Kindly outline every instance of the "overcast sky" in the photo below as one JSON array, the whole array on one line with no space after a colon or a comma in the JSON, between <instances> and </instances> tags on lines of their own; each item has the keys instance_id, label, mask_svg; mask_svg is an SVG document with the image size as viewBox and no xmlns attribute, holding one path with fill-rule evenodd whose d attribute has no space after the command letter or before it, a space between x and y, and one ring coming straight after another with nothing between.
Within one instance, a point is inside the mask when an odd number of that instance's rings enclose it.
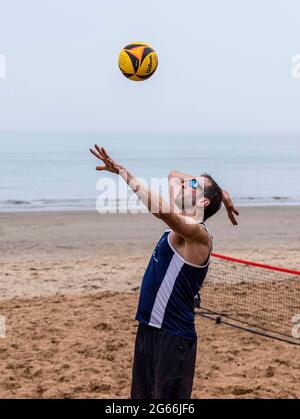
<instances>
[{"instance_id":1,"label":"overcast sky","mask_svg":"<svg viewBox=\"0 0 300 419\"><path fill-rule=\"evenodd\" d=\"M5 55L7 62L7 79L0 79L0 129L44 129L174 131L251 131L300 132L300 80L292 79L292 56L300 51L300 0L209 0L152 0L147 2L139 0L0 0L0 53ZM138 83L127 80L119 71L117 64L119 50L130 41L149 42L156 50L159 57L159 67L155 75L147 81Z\"/></svg>"}]
</instances>

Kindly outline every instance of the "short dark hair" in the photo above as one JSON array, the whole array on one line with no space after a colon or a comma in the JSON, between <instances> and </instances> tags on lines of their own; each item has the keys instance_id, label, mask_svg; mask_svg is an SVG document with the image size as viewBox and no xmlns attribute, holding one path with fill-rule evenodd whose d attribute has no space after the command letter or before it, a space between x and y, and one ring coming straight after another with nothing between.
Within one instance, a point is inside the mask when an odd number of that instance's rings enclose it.
<instances>
[{"instance_id":1,"label":"short dark hair","mask_svg":"<svg viewBox=\"0 0 300 419\"><path fill-rule=\"evenodd\" d=\"M210 200L210 204L206 207L204 209L204 221L211 217L215 214L220 210L222 204L223 196L222 190L215 180L209 175L209 174L205 173L201 175L204 177L209 181L207 185L205 185L204 192L204 197L209 199Z\"/></svg>"}]
</instances>

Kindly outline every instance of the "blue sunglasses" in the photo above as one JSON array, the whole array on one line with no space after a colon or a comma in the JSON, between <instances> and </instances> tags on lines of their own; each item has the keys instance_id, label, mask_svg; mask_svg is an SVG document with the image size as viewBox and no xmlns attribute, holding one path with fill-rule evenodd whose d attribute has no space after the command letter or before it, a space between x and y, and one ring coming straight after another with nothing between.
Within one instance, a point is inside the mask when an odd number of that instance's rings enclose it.
<instances>
[{"instance_id":1,"label":"blue sunglasses","mask_svg":"<svg viewBox=\"0 0 300 419\"><path fill-rule=\"evenodd\" d=\"M199 181L196 179L191 179L189 183L191 188L196 189L200 186Z\"/></svg>"}]
</instances>

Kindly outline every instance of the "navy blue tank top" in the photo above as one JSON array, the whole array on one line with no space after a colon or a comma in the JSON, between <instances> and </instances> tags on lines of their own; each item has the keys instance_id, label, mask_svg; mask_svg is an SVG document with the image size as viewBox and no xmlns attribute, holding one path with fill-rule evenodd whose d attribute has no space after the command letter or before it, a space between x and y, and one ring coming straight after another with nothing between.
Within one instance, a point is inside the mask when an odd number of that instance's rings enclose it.
<instances>
[{"instance_id":1,"label":"navy blue tank top","mask_svg":"<svg viewBox=\"0 0 300 419\"><path fill-rule=\"evenodd\" d=\"M143 278L137 312L135 319L141 323L165 330L173 334L181 336L187 339L194 340L197 338L195 327L194 300L200 289L207 274L210 262L210 255L207 262L204 266L195 265L186 261L182 257L171 244L169 238L171 231L167 230L160 239L155 248Z\"/></svg>"}]
</instances>

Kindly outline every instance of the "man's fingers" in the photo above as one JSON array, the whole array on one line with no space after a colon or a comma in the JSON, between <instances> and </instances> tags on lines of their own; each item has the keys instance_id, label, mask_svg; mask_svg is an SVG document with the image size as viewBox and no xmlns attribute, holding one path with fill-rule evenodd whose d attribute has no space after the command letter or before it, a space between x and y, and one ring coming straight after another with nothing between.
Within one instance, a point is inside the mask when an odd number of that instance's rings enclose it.
<instances>
[{"instance_id":1,"label":"man's fingers","mask_svg":"<svg viewBox=\"0 0 300 419\"><path fill-rule=\"evenodd\" d=\"M235 214L235 215L239 215L239 211L232 205L231 204L228 208L228 210L229 210Z\"/></svg>"},{"instance_id":2,"label":"man's fingers","mask_svg":"<svg viewBox=\"0 0 300 419\"><path fill-rule=\"evenodd\" d=\"M239 224L238 223L235 217L234 218L233 214L231 219L234 226L235 224L235 226Z\"/></svg>"},{"instance_id":3,"label":"man's fingers","mask_svg":"<svg viewBox=\"0 0 300 419\"><path fill-rule=\"evenodd\" d=\"M104 164L104 166L97 166L96 169L98 171L103 171L105 170L114 173L118 174L123 168L109 156L103 147L99 147L96 143L95 145L95 149L90 148L90 151L97 159L101 160Z\"/></svg>"},{"instance_id":4,"label":"man's fingers","mask_svg":"<svg viewBox=\"0 0 300 419\"><path fill-rule=\"evenodd\" d=\"M103 160L101 156L95 151L91 148L90 147L90 152L97 158L101 160Z\"/></svg>"},{"instance_id":5,"label":"man's fingers","mask_svg":"<svg viewBox=\"0 0 300 419\"><path fill-rule=\"evenodd\" d=\"M97 158L103 161L106 165L110 165L111 167L111 162L108 162L108 160L101 150L101 148L95 144L96 151L91 148L90 147L90 152Z\"/></svg>"},{"instance_id":6,"label":"man's fingers","mask_svg":"<svg viewBox=\"0 0 300 419\"><path fill-rule=\"evenodd\" d=\"M102 153L106 159L110 159L110 158L106 151L102 146L101 149Z\"/></svg>"},{"instance_id":7,"label":"man's fingers","mask_svg":"<svg viewBox=\"0 0 300 419\"><path fill-rule=\"evenodd\" d=\"M99 147L96 143L95 146L95 147L98 153L101 157L101 159L105 161L106 162L110 162L108 163L113 164L113 162L109 155L108 155L106 151L103 147Z\"/></svg>"},{"instance_id":8,"label":"man's fingers","mask_svg":"<svg viewBox=\"0 0 300 419\"><path fill-rule=\"evenodd\" d=\"M227 214L228 212L228 216L233 225L238 225L238 223L232 212L233 211L228 211Z\"/></svg>"},{"instance_id":9,"label":"man's fingers","mask_svg":"<svg viewBox=\"0 0 300 419\"><path fill-rule=\"evenodd\" d=\"M237 225L237 222L235 218L231 215L229 217L233 225Z\"/></svg>"},{"instance_id":10,"label":"man's fingers","mask_svg":"<svg viewBox=\"0 0 300 419\"><path fill-rule=\"evenodd\" d=\"M103 160L104 158L105 160L105 156L104 156L101 148L96 144L95 143L95 147L97 151Z\"/></svg>"}]
</instances>

